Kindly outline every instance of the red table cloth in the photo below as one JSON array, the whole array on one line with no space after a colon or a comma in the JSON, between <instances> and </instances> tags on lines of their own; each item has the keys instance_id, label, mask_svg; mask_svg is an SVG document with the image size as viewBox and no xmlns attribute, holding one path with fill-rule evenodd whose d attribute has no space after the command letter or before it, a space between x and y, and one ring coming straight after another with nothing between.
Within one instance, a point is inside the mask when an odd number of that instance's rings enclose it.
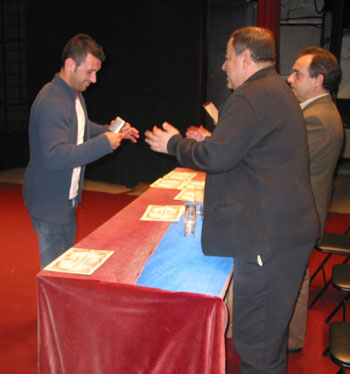
<instances>
[{"instance_id":1,"label":"red table cloth","mask_svg":"<svg viewBox=\"0 0 350 374\"><path fill-rule=\"evenodd\" d=\"M218 297L185 292L174 292L135 285L148 259L152 254L171 223L139 221L148 204L180 204L173 198L179 191L151 188L75 246L79 248L115 250L115 254L90 276L65 273L58 273L42 270L37 276L38 298L38 333L39 373L110 374L173 373L190 374L213 373L217 374L225 372L225 332L227 321L227 311L224 301Z\"/></svg>"}]
</instances>

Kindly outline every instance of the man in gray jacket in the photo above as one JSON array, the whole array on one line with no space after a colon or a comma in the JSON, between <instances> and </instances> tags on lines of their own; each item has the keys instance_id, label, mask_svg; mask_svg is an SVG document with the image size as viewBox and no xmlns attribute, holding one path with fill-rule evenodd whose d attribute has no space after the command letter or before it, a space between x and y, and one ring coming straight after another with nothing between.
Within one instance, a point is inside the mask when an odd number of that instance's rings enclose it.
<instances>
[{"instance_id":1,"label":"man in gray jacket","mask_svg":"<svg viewBox=\"0 0 350 374\"><path fill-rule=\"evenodd\" d=\"M45 266L69 248L75 243L76 225L75 210L78 202L81 202L81 193L85 169L85 165L117 149L123 139L129 139L135 143L138 136L138 131L127 124L119 134L108 131L108 125L101 126L89 120L84 99L82 93L92 83L96 82L96 76L105 58L102 48L90 36L83 34L78 34L69 41L63 51L61 59L61 69L54 79L43 87L38 94L32 106L30 115L29 130L30 159L24 176L23 195L34 229L38 235L40 252L41 266Z\"/></svg>"},{"instance_id":2,"label":"man in gray jacket","mask_svg":"<svg viewBox=\"0 0 350 374\"><path fill-rule=\"evenodd\" d=\"M234 301L233 342L241 358L241 373L286 373L287 329L306 265L319 233L319 224L308 173L309 160L304 120L297 100L286 83L275 71L275 43L272 33L268 30L256 27L248 27L235 31L228 41L225 61L222 67L226 74L228 88L235 90L219 110L219 121L211 137L207 137L201 142L182 137L177 129L165 122L162 129L156 127L146 133L146 141L154 151L175 155L182 165L207 173L205 192L202 238L202 247L205 254L210 255L234 257Z\"/></svg>"},{"instance_id":3,"label":"man in gray jacket","mask_svg":"<svg viewBox=\"0 0 350 374\"><path fill-rule=\"evenodd\" d=\"M317 46L304 48L300 53L287 80L300 103L306 123L307 135L310 158L310 179L321 227L319 240L321 240L324 233L333 183L333 177L343 143L343 126L341 118L336 106L331 96L336 90L340 80L340 68L335 56L323 48ZM301 352L305 339L309 288L309 268L307 267L302 285L290 324L288 342L288 349L291 354Z\"/></svg>"}]
</instances>

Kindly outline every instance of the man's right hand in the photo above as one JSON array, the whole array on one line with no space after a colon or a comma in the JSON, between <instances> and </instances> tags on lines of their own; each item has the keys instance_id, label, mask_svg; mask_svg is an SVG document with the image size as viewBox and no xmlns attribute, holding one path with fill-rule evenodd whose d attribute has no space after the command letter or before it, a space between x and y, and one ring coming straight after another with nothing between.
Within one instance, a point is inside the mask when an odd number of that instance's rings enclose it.
<instances>
[{"instance_id":1,"label":"man's right hand","mask_svg":"<svg viewBox=\"0 0 350 374\"><path fill-rule=\"evenodd\" d=\"M108 139L113 150L117 149L120 145L122 140L124 137L122 133L116 133L109 131L108 131L103 134L108 138Z\"/></svg>"}]
</instances>

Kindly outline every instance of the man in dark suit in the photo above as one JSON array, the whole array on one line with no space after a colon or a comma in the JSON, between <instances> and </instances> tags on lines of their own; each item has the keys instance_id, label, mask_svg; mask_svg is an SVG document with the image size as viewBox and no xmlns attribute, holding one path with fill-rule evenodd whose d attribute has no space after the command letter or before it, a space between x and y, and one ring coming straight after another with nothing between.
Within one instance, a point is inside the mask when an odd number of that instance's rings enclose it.
<instances>
[{"instance_id":1,"label":"man in dark suit","mask_svg":"<svg viewBox=\"0 0 350 374\"><path fill-rule=\"evenodd\" d=\"M275 71L275 43L272 33L266 29L255 27L247 27L234 32L229 39L223 69L227 77L227 86L234 91L220 109L218 123L212 135L201 142L182 137L178 130L168 123L163 123L163 129L156 127L146 133L146 141L154 151L166 153L176 156L179 162L184 166L207 173L205 190L202 241L203 253L210 255L234 257L234 305L233 342L241 358L241 373L286 373L287 328L308 260L319 234L319 224L308 173L309 160L304 120L297 100L286 83Z\"/></svg>"},{"instance_id":2,"label":"man in dark suit","mask_svg":"<svg viewBox=\"0 0 350 374\"><path fill-rule=\"evenodd\" d=\"M310 176L311 184L316 203L317 212L320 220L321 228L319 241L321 240L324 232L330 200L334 173L343 143L343 125L337 108L330 95L336 91L340 78L340 71L338 63L334 55L321 47L309 47L302 50L293 67L292 72L288 78L289 83L299 102L302 109L306 124L310 158ZM309 270L307 266L303 283L297 301L289 329L288 348L290 353L300 352L304 344L306 328L308 296L309 292Z\"/></svg>"}]
</instances>

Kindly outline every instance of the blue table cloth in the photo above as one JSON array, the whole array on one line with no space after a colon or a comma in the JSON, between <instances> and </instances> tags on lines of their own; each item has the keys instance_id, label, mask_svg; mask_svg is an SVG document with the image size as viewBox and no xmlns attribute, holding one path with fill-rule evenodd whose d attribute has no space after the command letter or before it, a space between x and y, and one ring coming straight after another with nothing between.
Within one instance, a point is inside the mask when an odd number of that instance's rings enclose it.
<instances>
[{"instance_id":1,"label":"blue table cloth","mask_svg":"<svg viewBox=\"0 0 350 374\"><path fill-rule=\"evenodd\" d=\"M201 239L202 221L201 217L197 217L196 232L194 237L184 237L184 219L183 215L179 222L172 223L159 244L155 252L149 259L144 268L142 273L137 282L137 285L179 292L190 292L203 294L220 297L232 271L233 263L233 258L208 256L203 254L201 246Z\"/></svg>"}]
</instances>

